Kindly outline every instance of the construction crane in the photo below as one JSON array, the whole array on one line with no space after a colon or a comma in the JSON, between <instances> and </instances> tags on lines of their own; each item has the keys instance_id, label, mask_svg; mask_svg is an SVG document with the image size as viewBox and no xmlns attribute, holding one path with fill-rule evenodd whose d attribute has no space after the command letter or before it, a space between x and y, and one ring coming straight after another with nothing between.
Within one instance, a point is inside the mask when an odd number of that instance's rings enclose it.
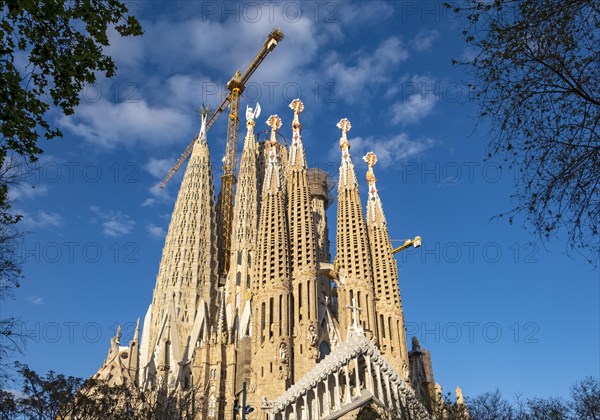
<instances>
[{"instance_id":1,"label":"construction crane","mask_svg":"<svg viewBox=\"0 0 600 420\"><path fill-rule=\"evenodd\" d=\"M392 254L395 254L408 248L412 246L416 248L421 246L421 244L422 240L420 236L417 236L413 239L407 239L403 245L392 250Z\"/></svg>"},{"instance_id":2,"label":"construction crane","mask_svg":"<svg viewBox=\"0 0 600 420\"><path fill-rule=\"evenodd\" d=\"M228 106L230 107L230 122L233 114L237 115L237 111L239 107L239 97L245 88L245 84L265 58L269 52L273 50L279 41L285 36L279 29L273 29L267 38L261 50L254 59L244 74L240 77L238 71L228 83L227 88L231 91L228 95L207 121L206 130L208 130ZM169 181L182 165L192 152L196 139L195 137L182 154L176 163L170 170L160 184L160 189L164 188ZM227 146L229 146L229 137L231 125L228 125L228 131ZM235 139L237 139L237 129L235 132ZM235 152L237 140L234 147Z\"/></svg>"},{"instance_id":3,"label":"construction crane","mask_svg":"<svg viewBox=\"0 0 600 420\"><path fill-rule=\"evenodd\" d=\"M229 94L208 120L206 126L207 131L219 117L224 110L229 106L229 113L225 154L222 167L221 188L217 202L218 238L222 252L219 259L219 273L221 277L220 282L224 281L224 276L229 265L230 255L233 208L233 188L236 181L235 174L235 161L238 143L238 127L239 117L238 112L240 101L240 97L244 90L246 83L266 57L277 45L283 39L284 35L278 28L274 28L268 35L261 49L243 74L237 71L225 87L229 90ZM194 139L186 149L179 159L160 184L160 188L164 188L191 153L196 139Z\"/></svg>"}]
</instances>

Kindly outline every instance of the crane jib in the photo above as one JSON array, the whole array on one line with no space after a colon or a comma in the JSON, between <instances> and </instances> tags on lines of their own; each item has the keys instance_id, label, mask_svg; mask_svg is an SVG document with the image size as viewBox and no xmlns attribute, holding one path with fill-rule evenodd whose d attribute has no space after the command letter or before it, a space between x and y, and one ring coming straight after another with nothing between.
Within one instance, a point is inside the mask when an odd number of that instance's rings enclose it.
<instances>
[{"instance_id":1,"label":"crane jib","mask_svg":"<svg viewBox=\"0 0 600 420\"><path fill-rule=\"evenodd\" d=\"M284 35L279 29L275 28L269 34L260 51L255 57L242 76L239 76L239 72L228 82L227 87L231 92L211 116L207 122L206 127L206 131L210 128L231 102L233 92L237 89L236 100L239 104L239 96L244 90L245 84L266 57L277 45L279 41L283 39ZM191 154L197 137L195 137L188 146L176 163L167 174L160 184L161 189L165 187L168 182ZM234 153L237 148L237 136L232 137L228 135L228 142L235 140L234 144L228 144L229 148L233 147Z\"/></svg>"}]
</instances>

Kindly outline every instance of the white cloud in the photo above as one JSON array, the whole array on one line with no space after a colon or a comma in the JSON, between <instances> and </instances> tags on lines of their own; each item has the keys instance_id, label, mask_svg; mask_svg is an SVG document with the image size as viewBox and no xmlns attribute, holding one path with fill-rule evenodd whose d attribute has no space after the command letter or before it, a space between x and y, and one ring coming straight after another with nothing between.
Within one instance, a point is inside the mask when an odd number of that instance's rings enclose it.
<instances>
[{"instance_id":1,"label":"white cloud","mask_svg":"<svg viewBox=\"0 0 600 420\"><path fill-rule=\"evenodd\" d=\"M435 106L439 99L437 93L438 82L430 77L415 75L409 80L402 83L403 89L403 93L400 101L395 102L391 107L391 120L392 124L407 124L417 122L429 115Z\"/></svg>"},{"instance_id":2,"label":"white cloud","mask_svg":"<svg viewBox=\"0 0 600 420\"><path fill-rule=\"evenodd\" d=\"M94 144L106 149L111 149L120 144L128 146L133 146L139 144L147 144L154 145L176 143L190 133L191 121L189 117L174 109L160 106L149 105L145 100L141 100L133 102L111 103L102 99L95 103L83 103L78 107L74 116L68 117L61 117L60 124L75 134Z\"/></svg>"},{"instance_id":3,"label":"white cloud","mask_svg":"<svg viewBox=\"0 0 600 420\"><path fill-rule=\"evenodd\" d=\"M100 219L104 235L111 237L118 237L126 235L132 232L135 226L135 222L127 215L120 211L112 212L103 212L96 206L90 206L89 208L94 216L91 220L92 223L96 223L97 219Z\"/></svg>"},{"instance_id":4,"label":"white cloud","mask_svg":"<svg viewBox=\"0 0 600 420\"><path fill-rule=\"evenodd\" d=\"M148 190L151 196L151 197L146 198L144 202L142 203L142 207L150 207L158 203L166 203L172 201L172 196L168 192L167 188L161 189L160 187L160 183L154 183Z\"/></svg>"},{"instance_id":5,"label":"white cloud","mask_svg":"<svg viewBox=\"0 0 600 420\"><path fill-rule=\"evenodd\" d=\"M22 222L24 227L29 228L37 229L49 227L58 227L62 225L63 221L62 216L56 213L50 212L46 212L42 210L38 210L36 214L30 214L24 211L15 208L15 213L23 216Z\"/></svg>"},{"instance_id":6,"label":"white cloud","mask_svg":"<svg viewBox=\"0 0 600 420\"><path fill-rule=\"evenodd\" d=\"M369 23L376 23L382 20L392 18L394 13L394 7L388 3L380 1L361 1L357 2L324 3L324 5L327 9L328 14L321 10L321 14L325 20L327 16L339 16L341 22L345 25L363 25Z\"/></svg>"},{"instance_id":7,"label":"white cloud","mask_svg":"<svg viewBox=\"0 0 600 420\"><path fill-rule=\"evenodd\" d=\"M148 172L154 177L162 180L168 172L173 166L177 159L173 158L158 159L153 157L144 165L144 169Z\"/></svg>"},{"instance_id":8,"label":"white cloud","mask_svg":"<svg viewBox=\"0 0 600 420\"><path fill-rule=\"evenodd\" d=\"M38 197L47 195L48 187L44 185L37 186L28 184L23 184L12 187L8 193L10 200L19 200L30 199Z\"/></svg>"},{"instance_id":9,"label":"white cloud","mask_svg":"<svg viewBox=\"0 0 600 420\"><path fill-rule=\"evenodd\" d=\"M150 235L157 238L161 239L165 237L166 233L165 229L161 227L157 226L153 224L149 224L147 227L147 230Z\"/></svg>"},{"instance_id":10,"label":"white cloud","mask_svg":"<svg viewBox=\"0 0 600 420\"><path fill-rule=\"evenodd\" d=\"M188 112L197 117L197 126L200 127L200 117L197 111L203 104L209 106L213 109L217 108L225 98L229 92L223 83L218 83L203 77L196 77L186 74L177 74L168 78L166 82L166 86L168 90L165 100L172 106Z\"/></svg>"},{"instance_id":11,"label":"white cloud","mask_svg":"<svg viewBox=\"0 0 600 420\"><path fill-rule=\"evenodd\" d=\"M340 98L350 102L358 102L368 87L381 84L390 80L394 70L399 63L408 59L408 53L399 37L390 37L382 42L372 55L361 53L353 60L355 64L345 64L350 60L345 60L337 53L332 53L325 59L323 71L336 85L337 92L343 92Z\"/></svg>"},{"instance_id":12,"label":"white cloud","mask_svg":"<svg viewBox=\"0 0 600 420\"><path fill-rule=\"evenodd\" d=\"M43 305L44 303L44 302L43 298L36 295L33 295L28 297L28 301L33 304L36 305Z\"/></svg>"},{"instance_id":13,"label":"white cloud","mask_svg":"<svg viewBox=\"0 0 600 420\"><path fill-rule=\"evenodd\" d=\"M143 40L143 36L131 37L133 36L126 37L120 36L113 26L108 31L110 44L111 45L105 48L105 53L112 57L120 71L124 67L134 67L141 62L144 56Z\"/></svg>"},{"instance_id":14,"label":"white cloud","mask_svg":"<svg viewBox=\"0 0 600 420\"><path fill-rule=\"evenodd\" d=\"M150 207L156 204L157 200L154 198L149 197L148 199L147 197L141 205L143 207Z\"/></svg>"},{"instance_id":15,"label":"white cloud","mask_svg":"<svg viewBox=\"0 0 600 420\"><path fill-rule=\"evenodd\" d=\"M421 52L430 50L434 41L439 38L440 34L437 30L432 30L422 29L409 43L410 47L411 47L417 51Z\"/></svg>"},{"instance_id":16,"label":"white cloud","mask_svg":"<svg viewBox=\"0 0 600 420\"><path fill-rule=\"evenodd\" d=\"M437 96L430 94L425 94L423 95L419 93L410 96L406 102L398 102L393 105L391 109L392 111L392 124L405 123L411 123L416 122L428 115L431 112L437 101Z\"/></svg>"},{"instance_id":17,"label":"white cloud","mask_svg":"<svg viewBox=\"0 0 600 420\"><path fill-rule=\"evenodd\" d=\"M377 155L379 165L383 168L400 163L421 154L433 146L433 140L428 138L412 139L406 133L402 133L389 138L377 138L370 136L365 138L359 137L354 137L349 139L351 147L350 151L354 164L362 162L362 157L367 153L371 151ZM339 148L336 144L330 151L330 157L339 159Z\"/></svg>"},{"instance_id":18,"label":"white cloud","mask_svg":"<svg viewBox=\"0 0 600 420\"><path fill-rule=\"evenodd\" d=\"M119 212L118 212L108 217L110 218L102 223L103 228L103 232L106 236L115 237L119 237L130 233L133 229L135 225L135 222L129 218L130 217Z\"/></svg>"}]
</instances>

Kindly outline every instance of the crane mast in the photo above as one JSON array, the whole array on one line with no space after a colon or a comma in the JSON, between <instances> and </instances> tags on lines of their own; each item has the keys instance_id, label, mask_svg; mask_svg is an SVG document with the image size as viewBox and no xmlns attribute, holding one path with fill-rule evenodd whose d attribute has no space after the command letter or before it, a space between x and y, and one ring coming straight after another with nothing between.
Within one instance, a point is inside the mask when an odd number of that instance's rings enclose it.
<instances>
[{"instance_id":1,"label":"crane mast","mask_svg":"<svg viewBox=\"0 0 600 420\"><path fill-rule=\"evenodd\" d=\"M230 94L228 126L226 148L222 166L221 187L217 202L217 215L218 239L219 249L223 251L219 255L219 271L220 276L219 281L220 285L224 284L227 270L229 266L231 249L231 237L233 213L233 189L236 182L235 173L235 160L237 152L238 138L239 108L240 96L242 88L239 83L239 71L228 84L228 88L232 86Z\"/></svg>"},{"instance_id":2,"label":"crane mast","mask_svg":"<svg viewBox=\"0 0 600 420\"><path fill-rule=\"evenodd\" d=\"M238 130L240 97L244 90L245 84L266 57L283 37L283 33L277 29L273 29L269 34L261 50L255 57L244 73L236 72L233 78L227 83L227 87L230 92L227 99L229 107L229 113L227 133L226 149L222 167L221 188L217 203L218 237L219 248L221 252L219 256L219 263L220 285L224 284L230 261L233 211L233 190L236 182L235 173L235 165L238 143Z\"/></svg>"}]
</instances>

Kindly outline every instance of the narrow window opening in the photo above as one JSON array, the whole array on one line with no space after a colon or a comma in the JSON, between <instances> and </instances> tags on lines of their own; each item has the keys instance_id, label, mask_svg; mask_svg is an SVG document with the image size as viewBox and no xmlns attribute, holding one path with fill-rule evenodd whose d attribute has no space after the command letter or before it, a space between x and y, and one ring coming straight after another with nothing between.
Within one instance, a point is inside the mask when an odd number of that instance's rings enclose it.
<instances>
[{"instance_id":1,"label":"narrow window opening","mask_svg":"<svg viewBox=\"0 0 600 420\"><path fill-rule=\"evenodd\" d=\"M273 309L274 307L273 302L273 298L271 297L269 301L269 338L272 339L273 337Z\"/></svg>"}]
</instances>

